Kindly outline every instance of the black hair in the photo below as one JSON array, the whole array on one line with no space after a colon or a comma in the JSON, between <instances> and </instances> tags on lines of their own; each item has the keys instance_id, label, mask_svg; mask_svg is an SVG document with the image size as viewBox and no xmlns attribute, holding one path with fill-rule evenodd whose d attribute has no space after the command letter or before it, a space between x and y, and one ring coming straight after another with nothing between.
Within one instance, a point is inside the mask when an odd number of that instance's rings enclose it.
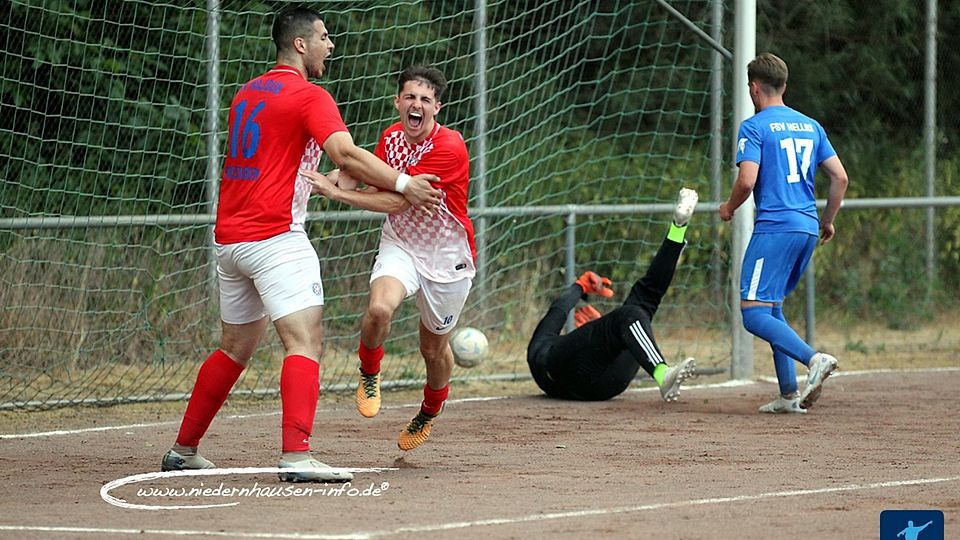
<instances>
[{"instance_id":1,"label":"black hair","mask_svg":"<svg viewBox=\"0 0 960 540\"><path fill-rule=\"evenodd\" d=\"M272 30L272 37L279 54L290 49L293 41L296 37L309 38L314 34L314 23L322 18L316 10L304 7L288 7L280 11L275 17Z\"/></svg>"}]
</instances>

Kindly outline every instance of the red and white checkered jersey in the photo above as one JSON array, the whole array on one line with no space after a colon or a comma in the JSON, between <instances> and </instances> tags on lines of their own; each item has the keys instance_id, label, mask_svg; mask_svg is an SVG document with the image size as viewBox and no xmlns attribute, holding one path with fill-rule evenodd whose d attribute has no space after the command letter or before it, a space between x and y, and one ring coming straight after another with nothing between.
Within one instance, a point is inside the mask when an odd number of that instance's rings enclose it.
<instances>
[{"instance_id":1,"label":"red and white checkered jersey","mask_svg":"<svg viewBox=\"0 0 960 540\"><path fill-rule=\"evenodd\" d=\"M308 81L292 66L278 65L267 73L246 83L234 97L229 114L225 164L220 185L215 236L217 244L227 244L263 240L288 231L302 231L311 185L297 173L300 168L316 169L322 154L322 145L332 133L347 130L334 99L326 90Z\"/></svg>"},{"instance_id":2,"label":"red and white checkered jersey","mask_svg":"<svg viewBox=\"0 0 960 540\"><path fill-rule=\"evenodd\" d=\"M411 207L402 213L389 215L384 225L381 242L388 242L398 245L412 256L419 272L430 280L444 283L472 277L476 274L473 224L467 214L467 200L469 177L469 160L466 146L461 134L437 123L429 136L417 145L410 145L405 138L401 123L397 122L385 130L381 136L375 154L396 170L412 175L425 173L434 174L441 179L433 186L443 192L442 201L431 217Z\"/></svg>"}]
</instances>

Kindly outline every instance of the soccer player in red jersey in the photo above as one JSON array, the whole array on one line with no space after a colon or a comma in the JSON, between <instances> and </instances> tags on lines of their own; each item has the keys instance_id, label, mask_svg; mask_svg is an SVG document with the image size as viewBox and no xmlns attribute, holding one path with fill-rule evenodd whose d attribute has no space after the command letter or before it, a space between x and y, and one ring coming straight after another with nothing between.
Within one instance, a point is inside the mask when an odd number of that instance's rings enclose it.
<instances>
[{"instance_id":1,"label":"soccer player in red jersey","mask_svg":"<svg viewBox=\"0 0 960 540\"><path fill-rule=\"evenodd\" d=\"M267 326L267 315L273 323L286 351L279 380L282 403L282 452L279 464L281 481L346 481L352 479L350 472L331 468L311 457L310 440L319 390L319 364L323 350L322 306L324 301L319 259L304 231L307 201L313 186L298 172L302 168L315 168L323 151L343 170L381 188L397 191L427 215L438 209L441 193L430 185L436 176L402 174L354 144L331 95L307 79L321 76L334 45L317 11L296 7L283 10L275 18L272 33L277 50L277 66L242 86L234 98L229 112L228 137L215 226L218 260L222 338L219 347L202 364L174 446L162 459L161 470L205 469L215 466L196 452L199 442L253 354Z\"/></svg>"},{"instance_id":2,"label":"soccer player in red jersey","mask_svg":"<svg viewBox=\"0 0 960 540\"><path fill-rule=\"evenodd\" d=\"M467 215L469 158L462 135L435 121L447 82L440 70L415 65L403 71L398 78L398 92L393 101L401 119L382 132L375 154L393 168L410 174L431 173L440 178L433 184L444 193L436 211L429 214L410 208L388 214L371 278L369 305L362 319L359 349L360 371L356 400L357 409L364 417L373 417L380 411L380 369L384 343L389 333L393 314L405 298L415 295L420 314L420 351L425 361L427 376L420 410L400 433L397 445L403 450L412 450L427 440L434 420L440 413L448 394L453 358L448 335L455 327L471 287L475 271L475 254L473 224ZM367 199L366 209L391 212L386 206L373 204ZM351 194L352 204L363 201Z\"/></svg>"}]
</instances>

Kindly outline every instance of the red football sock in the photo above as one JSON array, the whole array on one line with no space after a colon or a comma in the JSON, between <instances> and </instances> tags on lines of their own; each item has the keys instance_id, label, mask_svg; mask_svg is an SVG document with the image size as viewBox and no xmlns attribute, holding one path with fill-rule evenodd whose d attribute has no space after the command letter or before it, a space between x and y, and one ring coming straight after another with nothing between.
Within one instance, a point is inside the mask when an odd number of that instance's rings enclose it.
<instances>
[{"instance_id":1,"label":"red football sock","mask_svg":"<svg viewBox=\"0 0 960 540\"><path fill-rule=\"evenodd\" d=\"M380 372L381 366L381 361L384 355L384 350L382 345L376 347L372 349L367 347L360 341L358 352L361 365L360 369L365 374L370 375L374 375Z\"/></svg>"},{"instance_id":2,"label":"red football sock","mask_svg":"<svg viewBox=\"0 0 960 540\"><path fill-rule=\"evenodd\" d=\"M233 361L226 353L217 348L204 362L198 372L196 381L184 415L176 442L179 446L196 447L224 402L233 386L245 367Z\"/></svg>"},{"instance_id":3,"label":"red football sock","mask_svg":"<svg viewBox=\"0 0 960 540\"><path fill-rule=\"evenodd\" d=\"M424 398L421 405L421 410L430 415L435 415L439 413L444 403L448 396L449 390L449 385L444 386L442 389L436 390L429 387L426 383L423 390Z\"/></svg>"},{"instance_id":4,"label":"red football sock","mask_svg":"<svg viewBox=\"0 0 960 540\"><path fill-rule=\"evenodd\" d=\"M310 448L309 441L314 421L319 392L320 367L317 362L301 355L291 355L284 359L281 371L280 389L282 405L282 452L307 452Z\"/></svg>"}]
</instances>

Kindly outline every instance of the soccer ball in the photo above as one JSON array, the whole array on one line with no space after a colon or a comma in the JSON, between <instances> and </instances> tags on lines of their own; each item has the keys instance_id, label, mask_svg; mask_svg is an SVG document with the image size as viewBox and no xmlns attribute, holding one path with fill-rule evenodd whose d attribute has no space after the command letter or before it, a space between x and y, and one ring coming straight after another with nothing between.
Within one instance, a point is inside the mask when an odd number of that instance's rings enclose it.
<instances>
[{"instance_id":1,"label":"soccer ball","mask_svg":"<svg viewBox=\"0 0 960 540\"><path fill-rule=\"evenodd\" d=\"M450 343L456 364L462 367L474 367L484 360L488 352L488 341L486 337L480 330L470 327L466 327L461 329L456 330L451 338Z\"/></svg>"}]
</instances>

